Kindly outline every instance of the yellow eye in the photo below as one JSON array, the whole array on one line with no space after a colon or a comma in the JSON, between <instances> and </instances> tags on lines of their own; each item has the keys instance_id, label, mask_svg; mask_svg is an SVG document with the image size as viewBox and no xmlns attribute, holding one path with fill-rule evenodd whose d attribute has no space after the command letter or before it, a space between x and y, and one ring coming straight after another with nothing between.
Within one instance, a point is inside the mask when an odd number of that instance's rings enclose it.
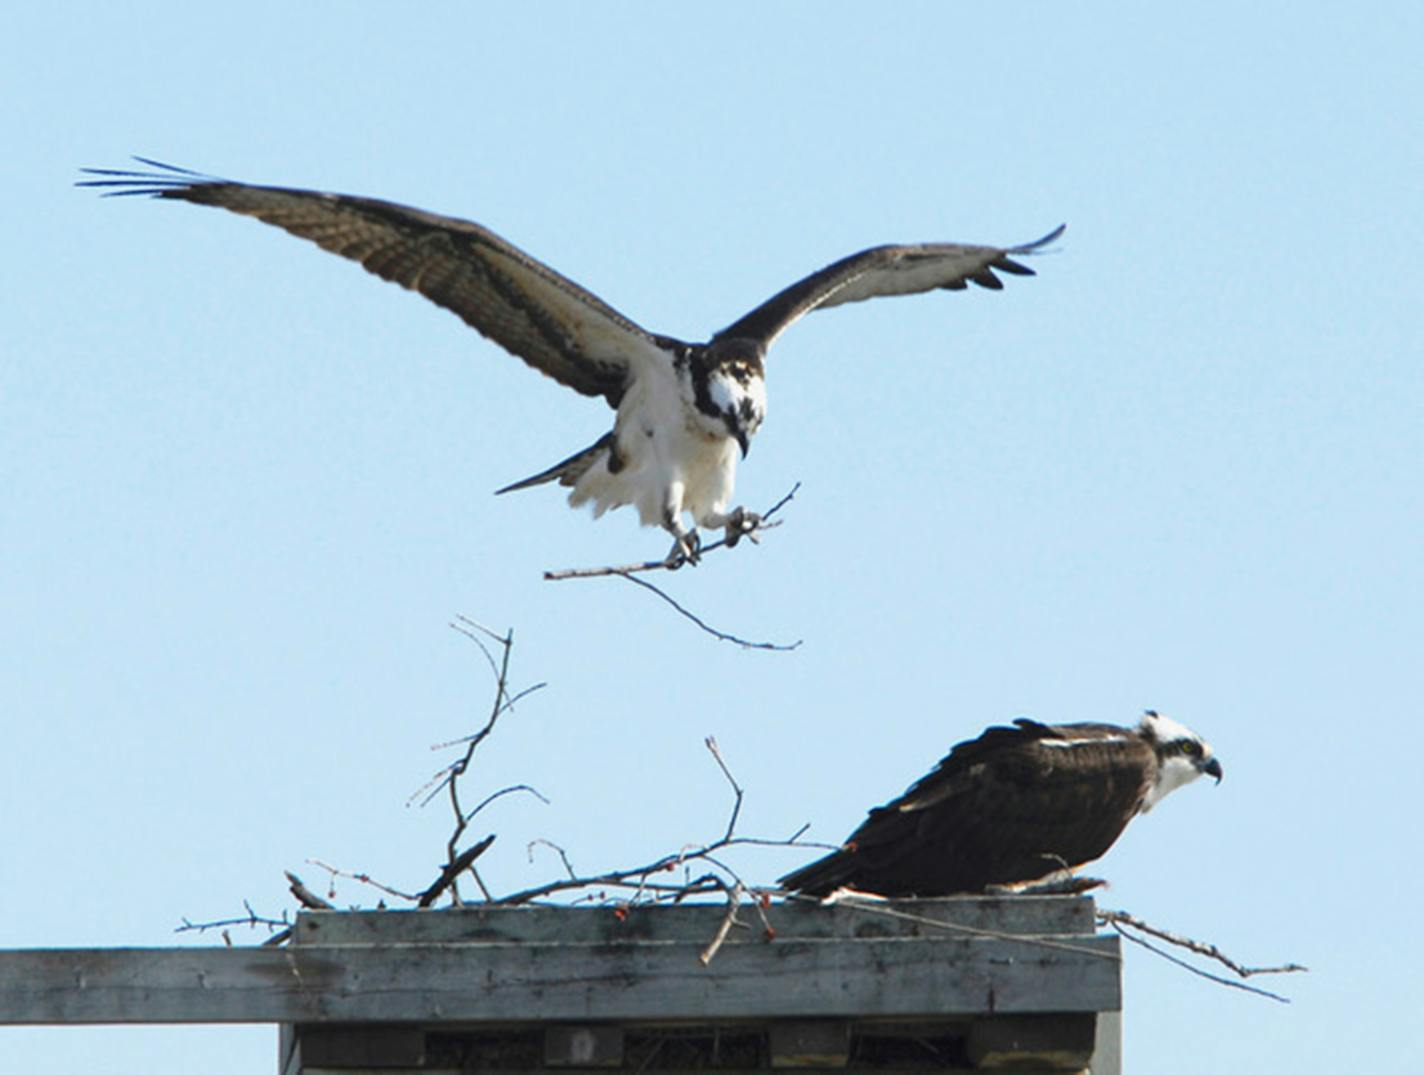
<instances>
[{"instance_id":1,"label":"yellow eye","mask_svg":"<svg viewBox=\"0 0 1424 1075\"><path fill-rule=\"evenodd\" d=\"M1182 748L1183 752L1190 757L1200 757L1202 753L1201 745L1197 742L1192 740L1183 741Z\"/></svg>"}]
</instances>

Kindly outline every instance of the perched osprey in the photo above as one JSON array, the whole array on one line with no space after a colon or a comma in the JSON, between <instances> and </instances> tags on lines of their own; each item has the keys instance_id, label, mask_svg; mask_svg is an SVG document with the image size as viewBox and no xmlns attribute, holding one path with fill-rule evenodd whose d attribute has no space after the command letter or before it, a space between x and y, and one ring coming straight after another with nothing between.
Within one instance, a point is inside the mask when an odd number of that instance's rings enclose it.
<instances>
[{"instance_id":1,"label":"perched osprey","mask_svg":"<svg viewBox=\"0 0 1424 1075\"><path fill-rule=\"evenodd\" d=\"M1009 256L1032 254L1061 235L1063 226L1034 242L1004 248L956 244L888 245L853 254L788 287L703 343L690 343L646 331L583 288L477 224L371 198L227 181L137 157L157 171L83 169L99 178L79 185L111 188L110 194L155 196L220 207L281 227L443 306L529 365L582 394L603 397L617 413L613 429L590 446L534 476L500 489L501 493L554 481L571 488L570 504L592 503L595 515L622 505L635 505L644 525L660 525L675 537L669 561L696 560L699 527L724 530L729 545L757 524L757 516L739 507L730 511L738 452L744 457L765 413L764 364L767 350L782 331L811 310L882 296L977 286L1002 289L994 270L1025 276L1034 272Z\"/></svg>"},{"instance_id":2,"label":"perched osprey","mask_svg":"<svg viewBox=\"0 0 1424 1075\"><path fill-rule=\"evenodd\" d=\"M1147 812L1169 793L1205 773L1220 781L1223 769L1204 739L1180 724L1149 709L1134 728L1089 722L1052 726L1025 719L1016 720L1013 727L990 727L979 738L956 745L934 770L893 801L873 810L842 848L780 879L784 888L822 897L843 888L886 896L935 896L1034 881L1098 858L1109 849L1135 815Z\"/></svg>"}]
</instances>

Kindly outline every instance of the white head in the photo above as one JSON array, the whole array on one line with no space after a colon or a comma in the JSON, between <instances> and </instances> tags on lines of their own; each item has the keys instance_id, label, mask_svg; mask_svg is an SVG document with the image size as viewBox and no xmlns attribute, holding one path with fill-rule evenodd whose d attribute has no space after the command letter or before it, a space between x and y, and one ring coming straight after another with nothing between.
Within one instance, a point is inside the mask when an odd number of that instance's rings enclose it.
<instances>
[{"instance_id":1,"label":"white head","mask_svg":"<svg viewBox=\"0 0 1424 1075\"><path fill-rule=\"evenodd\" d=\"M748 453L750 441L764 418L766 406L764 370L760 345L756 341L731 338L716 341L707 347L700 371L692 373L697 410L724 433L732 436L738 443L743 457Z\"/></svg>"},{"instance_id":2,"label":"white head","mask_svg":"<svg viewBox=\"0 0 1424 1075\"><path fill-rule=\"evenodd\" d=\"M1138 726L1138 731L1155 749L1158 761L1157 779L1146 795L1139 811L1146 813L1170 792L1191 782L1203 774L1212 775L1219 784L1222 777L1222 767L1205 740L1185 726L1152 710L1147 710Z\"/></svg>"}]
</instances>

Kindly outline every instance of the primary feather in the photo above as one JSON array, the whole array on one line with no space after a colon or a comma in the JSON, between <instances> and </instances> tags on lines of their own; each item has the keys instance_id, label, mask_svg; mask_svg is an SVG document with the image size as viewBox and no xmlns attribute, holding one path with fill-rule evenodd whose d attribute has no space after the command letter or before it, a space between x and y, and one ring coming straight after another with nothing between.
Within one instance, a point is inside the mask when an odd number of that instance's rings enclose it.
<instances>
[{"instance_id":1,"label":"primary feather","mask_svg":"<svg viewBox=\"0 0 1424 1075\"><path fill-rule=\"evenodd\" d=\"M91 178L79 183L120 195L144 195L217 207L261 220L358 263L374 274L423 295L544 374L585 395L602 397L617 413L613 430L585 450L500 492L556 481L571 488L571 504L592 503L596 514L621 505L635 505L644 524L665 527L676 539L670 557L696 558L697 527L725 529L733 542L756 517L731 507L737 459L745 455L765 415L765 359L768 348L791 323L815 309L878 297L976 285L999 290L998 272L1033 275L1013 257L1033 254L1062 234L1062 226L1035 242L1008 247L938 244L875 247L849 256L795 283L701 344L650 333L587 290L479 224L373 198L221 179L138 157L148 170L83 169ZM683 514L692 516L694 528L684 527Z\"/></svg>"}]
</instances>

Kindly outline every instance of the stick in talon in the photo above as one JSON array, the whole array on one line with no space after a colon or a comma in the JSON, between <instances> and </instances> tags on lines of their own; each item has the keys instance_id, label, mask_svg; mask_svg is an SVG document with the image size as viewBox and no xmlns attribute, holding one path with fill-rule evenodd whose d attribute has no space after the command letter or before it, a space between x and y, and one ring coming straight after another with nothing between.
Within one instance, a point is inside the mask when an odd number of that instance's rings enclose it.
<instances>
[{"instance_id":1,"label":"stick in talon","mask_svg":"<svg viewBox=\"0 0 1424 1075\"><path fill-rule=\"evenodd\" d=\"M676 570L685 564L697 565L700 558L700 536L696 530L686 531L674 531L675 537L673 545L664 561L665 566L670 570Z\"/></svg>"},{"instance_id":2,"label":"stick in talon","mask_svg":"<svg viewBox=\"0 0 1424 1075\"><path fill-rule=\"evenodd\" d=\"M703 554L728 545L725 537L706 545L701 544L700 536L667 523L664 528L677 539L669 553L661 559L628 564L546 571L543 578L548 581L618 575L628 576L637 573L661 570L675 570L687 562L699 562ZM742 511L743 523L741 534L757 544L759 531L780 526L783 520L775 517L795 496L801 486L798 481L789 492L763 514ZM707 525L709 529L730 527L730 516L723 516ZM687 555L690 546L693 553L692 560Z\"/></svg>"},{"instance_id":3,"label":"stick in talon","mask_svg":"<svg viewBox=\"0 0 1424 1075\"><path fill-rule=\"evenodd\" d=\"M743 536L747 536L755 542L754 531L762 524L762 517L757 513L748 511L743 507L738 507L731 515L725 527L725 544L729 547L735 547Z\"/></svg>"}]
</instances>

